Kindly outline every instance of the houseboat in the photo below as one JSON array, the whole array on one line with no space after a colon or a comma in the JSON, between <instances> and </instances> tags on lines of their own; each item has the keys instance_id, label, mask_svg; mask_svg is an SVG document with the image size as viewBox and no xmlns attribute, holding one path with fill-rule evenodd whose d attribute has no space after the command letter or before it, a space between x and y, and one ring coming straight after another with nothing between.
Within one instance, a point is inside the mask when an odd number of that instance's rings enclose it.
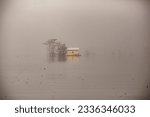
<instances>
[{"instance_id":1,"label":"houseboat","mask_svg":"<svg viewBox=\"0 0 150 117\"><path fill-rule=\"evenodd\" d=\"M79 52L79 48L67 48L66 55L69 56L79 56L80 55Z\"/></svg>"}]
</instances>

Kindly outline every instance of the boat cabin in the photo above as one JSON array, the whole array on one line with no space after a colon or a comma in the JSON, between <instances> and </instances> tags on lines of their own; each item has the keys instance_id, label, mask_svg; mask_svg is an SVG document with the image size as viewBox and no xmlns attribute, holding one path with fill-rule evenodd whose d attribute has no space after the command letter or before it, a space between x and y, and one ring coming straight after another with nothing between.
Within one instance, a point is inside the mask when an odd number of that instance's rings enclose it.
<instances>
[{"instance_id":1,"label":"boat cabin","mask_svg":"<svg viewBox=\"0 0 150 117\"><path fill-rule=\"evenodd\" d=\"M79 48L67 48L67 50L66 55L69 56L79 56Z\"/></svg>"}]
</instances>

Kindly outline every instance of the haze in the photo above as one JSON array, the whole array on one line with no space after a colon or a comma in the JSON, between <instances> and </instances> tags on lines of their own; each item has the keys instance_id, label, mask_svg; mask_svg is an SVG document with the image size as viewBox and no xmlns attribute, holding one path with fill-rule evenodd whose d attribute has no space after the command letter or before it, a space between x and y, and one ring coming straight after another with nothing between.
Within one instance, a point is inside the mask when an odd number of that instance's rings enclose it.
<instances>
[{"instance_id":1,"label":"haze","mask_svg":"<svg viewBox=\"0 0 150 117\"><path fill-rule=\"evenodd\" d=\"M149 89L150 85L150 8L150 4L148 0L69 0L1 0L0 3L0 89L1 99L149 99L150 97ZM56 38L60 41L65 43L69 47L79 47L80 49L81 57L74 60L69 59L63 62L57 61L53 62L49 60L46 47L43 43L52 38Z\"/></svg>"}]
</instances>

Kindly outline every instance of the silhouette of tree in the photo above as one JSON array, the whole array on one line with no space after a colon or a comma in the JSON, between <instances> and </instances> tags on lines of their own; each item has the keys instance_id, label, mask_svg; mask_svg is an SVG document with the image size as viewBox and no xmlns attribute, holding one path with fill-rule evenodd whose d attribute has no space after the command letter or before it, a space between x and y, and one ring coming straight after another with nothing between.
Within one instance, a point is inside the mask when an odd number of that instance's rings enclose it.
<instances>
[{"instance_id":1,"label":"silhouette of tree","mask_svg":"<svg viewBox=\"0 0 150 117\"><path fill-rule=\"evenodd\" d=\"M56 40L58 39L49 39L48 41L43 44L48 45L49 51L50 56L60 55L59 56L61 55L62 56L66 54L66 50L67 50L66 44L62 43L58 41Z\"/></svg>"}]
</instances>

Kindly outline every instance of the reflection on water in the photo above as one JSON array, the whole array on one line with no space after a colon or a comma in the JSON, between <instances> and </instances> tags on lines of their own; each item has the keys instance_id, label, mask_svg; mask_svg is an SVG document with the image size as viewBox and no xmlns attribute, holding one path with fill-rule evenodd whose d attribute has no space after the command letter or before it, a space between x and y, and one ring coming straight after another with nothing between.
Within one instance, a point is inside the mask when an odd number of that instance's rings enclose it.
<instances>
[{"instance_id":1,"label":"reflection on water","mask_svg":"<svg viewBox=\"0 0 150 117\"><path fill-rule=\"evenodd\" d=\"M49 62L60 62L73 61L78 61L80 57L81 56L73 56L59 55L53 55L52 57L50 53L48 57L49 59L48 58Z\"/></svg>"},{"instance_id":2,"label":"reflection on water","mask_svg":"<svg viewBox=\"0 0 150 117\"><path fill-rule=\"evenodd\" d=\"M48 57L49 59L48 58L49 62L65 62L67 60L65 55L53 55L53 56L49 53Z\"/></svg>"},{"instance_id":3,"label":"reflection on water","mask_svg":"<svg viewBox=\"0 0 150 117\"><path fill-rule=\"evenodd\" d=\"M78 61L80 56L68 56L66 57L68 61Z\"/></svg>"}]
</instances>

